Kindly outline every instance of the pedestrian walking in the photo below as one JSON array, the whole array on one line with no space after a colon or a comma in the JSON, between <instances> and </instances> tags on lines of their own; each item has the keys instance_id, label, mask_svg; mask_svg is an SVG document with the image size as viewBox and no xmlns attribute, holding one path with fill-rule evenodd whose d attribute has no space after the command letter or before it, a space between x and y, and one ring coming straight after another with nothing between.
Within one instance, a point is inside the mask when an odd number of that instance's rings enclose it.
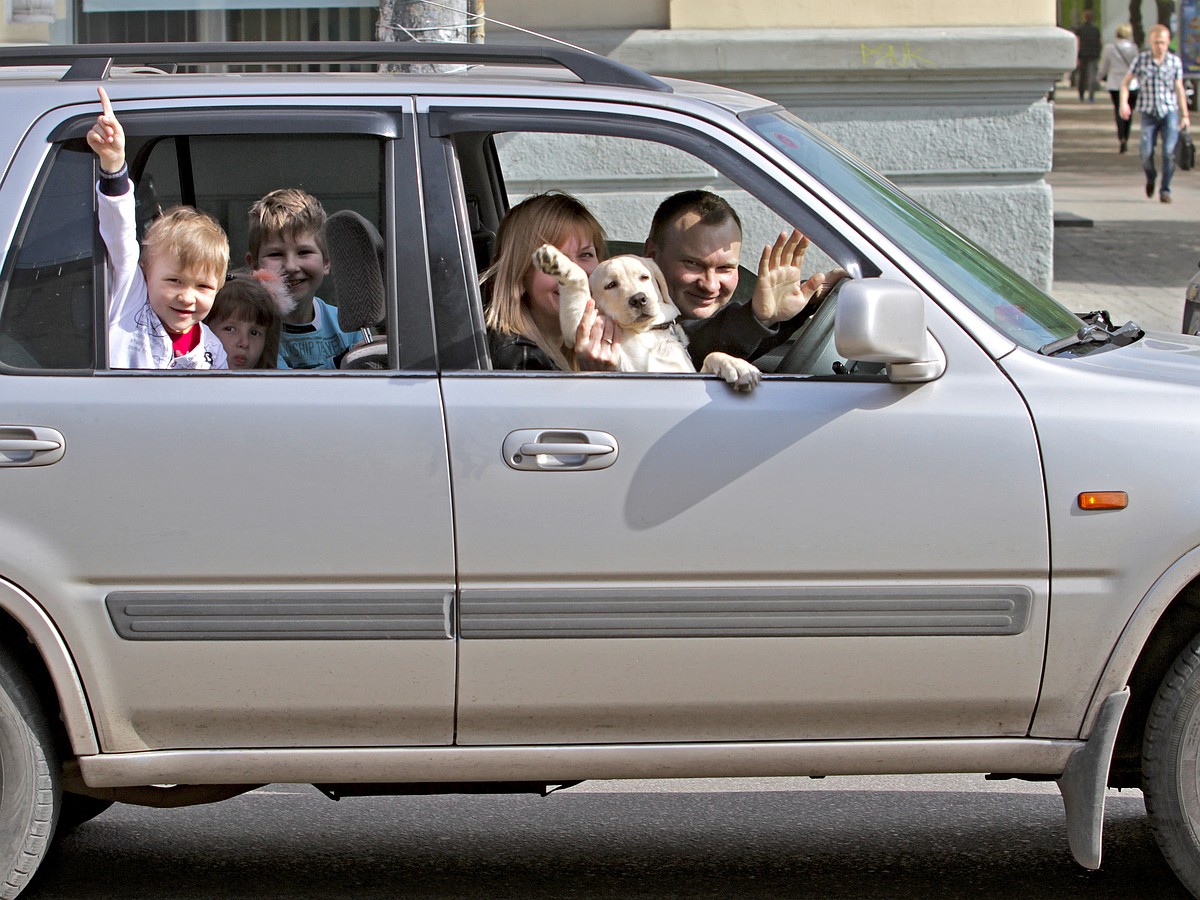
<instances>
[{"instance_id":1,"label":"pedestrian walking","mask_svg":"<svg viewBox=\"0 0 1200 900\"><path fill-rule=\"evenodd\" d=\"M1169 51L1170 31L1166 26L1159 24L1152 27L1148 36L1149 49L1140 53L1126 74L1120 89L1119 112L1122 118L1129 119L1132 114L1129 99L1130 87L1135 77L1139 84L1137 107L1140 117L1140 158L1146 178L1146 197L1153 197L1157 178L1154 160L1155 145L1161 138L1162 154L1162 180L1159 198L1162 203L1171 203L1171 181L1175 166L1174 155L1180 127L1188 128L1190 121L1182 79L1182 64L1180 58Z\"/></svg>"},{"instance_id":2,"label":"pedestrian walking","mask_svg":"<svg viewBox=\"0 0 1200 900\"><path fill-rule=\"evenodd\" d=\"M1120 89L1126 75L1138 54L1138 49L1131 39L1133 33L1131 23L1122 23L1115 29L1115 40L1104 47L1099 66L1098 77L1110 95L1113 106L1119 145L1119 153L1126 153L1131 124L1131 119L1122 117L1120 111ZM1131 82L1129 88L1129 102L1132 107L1137 105L1138 82L1135 77Z\"/></svg>"},{"instance_id":3,"label":"pedestrian walking","mask_svg":"<svg viewBox=\"0 0 1200 900\"><path fill-rule=\"evenodd\" d=\"M1087 7L1083 12L1083 22L1075 31L1077 38L1077 58L1076 81L1081 103L1087 93L1087 102L1094 102L1097 67L1102 48L1102 38L1099 30L1093 22L1093 10Z\"/></svg>"}]
</instances>

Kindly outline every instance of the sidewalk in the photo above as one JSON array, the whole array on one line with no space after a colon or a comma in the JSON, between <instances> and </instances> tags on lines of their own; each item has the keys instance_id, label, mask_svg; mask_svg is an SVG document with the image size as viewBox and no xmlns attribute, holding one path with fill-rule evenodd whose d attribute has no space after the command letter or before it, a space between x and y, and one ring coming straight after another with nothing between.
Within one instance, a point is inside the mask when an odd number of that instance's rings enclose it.
<instances>
[{"instance_id":1,"label":"sidewalk","mask_svg":"<svg viewBox=\"0 0 1200 900\"><path fill-rule=\"evenodd\" d=\"M1126 155L1119 155L1111 101L1107 91L1097 91L1095 103L1080 103L1076 92L1063 83L1056 90L1053 170L1047 178L1054 192L1055 230L1053 295L1076 312L1107 308L1118 325L1132 318L1148 330L1180 331L1184 291L1200 260L1200 169L1175 172L1170 205L1144 197L1144 179L1137 153L1137 115ZM1200 114L1196 114L1195 132L1200 135Z\"/></svg>"}]
</instances>

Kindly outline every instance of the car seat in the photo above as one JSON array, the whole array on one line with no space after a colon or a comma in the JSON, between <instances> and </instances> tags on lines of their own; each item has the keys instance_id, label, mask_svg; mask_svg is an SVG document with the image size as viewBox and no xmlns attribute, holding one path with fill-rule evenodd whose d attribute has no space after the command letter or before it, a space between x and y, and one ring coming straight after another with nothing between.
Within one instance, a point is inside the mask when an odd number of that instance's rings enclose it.
<instances>
[{"instance_id":1,"label":"car seat","mask_svg":"<svg viewBox=\"0 0 1200 900\"><path fill-rule=\"evenodd\" d=\"M339 210L328 217L325 233L330 262L330 276L334 283L338 304L339 327L346 332L363 331L364 339L347 351L340 361L339 369L388 369L388 343L386 335L376 333L384 331L387 316L384 242L376 227L360 214L351 210Z\"/></svg>"}]
</instances>

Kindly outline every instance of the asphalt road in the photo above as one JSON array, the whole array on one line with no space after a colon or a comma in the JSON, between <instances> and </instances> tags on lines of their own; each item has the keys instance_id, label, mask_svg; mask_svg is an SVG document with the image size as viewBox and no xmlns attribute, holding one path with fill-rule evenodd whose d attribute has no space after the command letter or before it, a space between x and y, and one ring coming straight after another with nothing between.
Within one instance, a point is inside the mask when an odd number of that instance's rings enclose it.
<instances>
[{"instance_id":1,"label":"asphalt road","mask_svg":"<svg viewBox=\"0 0 1200 900\"><path fill-rule=\"evenodd\" d=\"M1061 803L1054 786L986 783L979 776L662 783L595 783L542 797L349 798L333 803L309 787L276 785L217 805L164 812L118 805L58 845L24 898L191 898L468 898L809 897L834 898L1172 898L1186 897L1157 853L1139 792L1109 793L1103 869L1090 874L1070 860Z\"/></svg>"}]
</instances>

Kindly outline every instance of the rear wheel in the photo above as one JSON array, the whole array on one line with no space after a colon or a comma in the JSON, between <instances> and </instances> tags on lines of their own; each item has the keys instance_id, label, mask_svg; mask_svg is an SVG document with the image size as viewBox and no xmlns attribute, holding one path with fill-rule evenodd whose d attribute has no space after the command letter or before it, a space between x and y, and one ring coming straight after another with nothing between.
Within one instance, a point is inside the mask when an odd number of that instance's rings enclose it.
<instances>
[{"instance_id":1,"label":"rear wheel","mask_svg":"<svg viewBox=\"0 0 1200 900\"><path fill-rule=\"evenodd\" d=\"M16 897L32 877L49 846L60 796L59 765L47 720L32 685L9 654L0 649L0 899Z\"/></svg>"},{"instance_id":2,"label":"rear wheel","mask_svg":"<svg viewBox=\"0 0 1200 900\"><path fill-rule=\"evenodd\" d=\"M1150 710L1143 741L1142 764L1144 798L1155 837L1165 858L1178 877L1193 895L1200 897L1200 635L1196 635L1175 661L1161 684Z\"/></svg>"}]
</instances>

